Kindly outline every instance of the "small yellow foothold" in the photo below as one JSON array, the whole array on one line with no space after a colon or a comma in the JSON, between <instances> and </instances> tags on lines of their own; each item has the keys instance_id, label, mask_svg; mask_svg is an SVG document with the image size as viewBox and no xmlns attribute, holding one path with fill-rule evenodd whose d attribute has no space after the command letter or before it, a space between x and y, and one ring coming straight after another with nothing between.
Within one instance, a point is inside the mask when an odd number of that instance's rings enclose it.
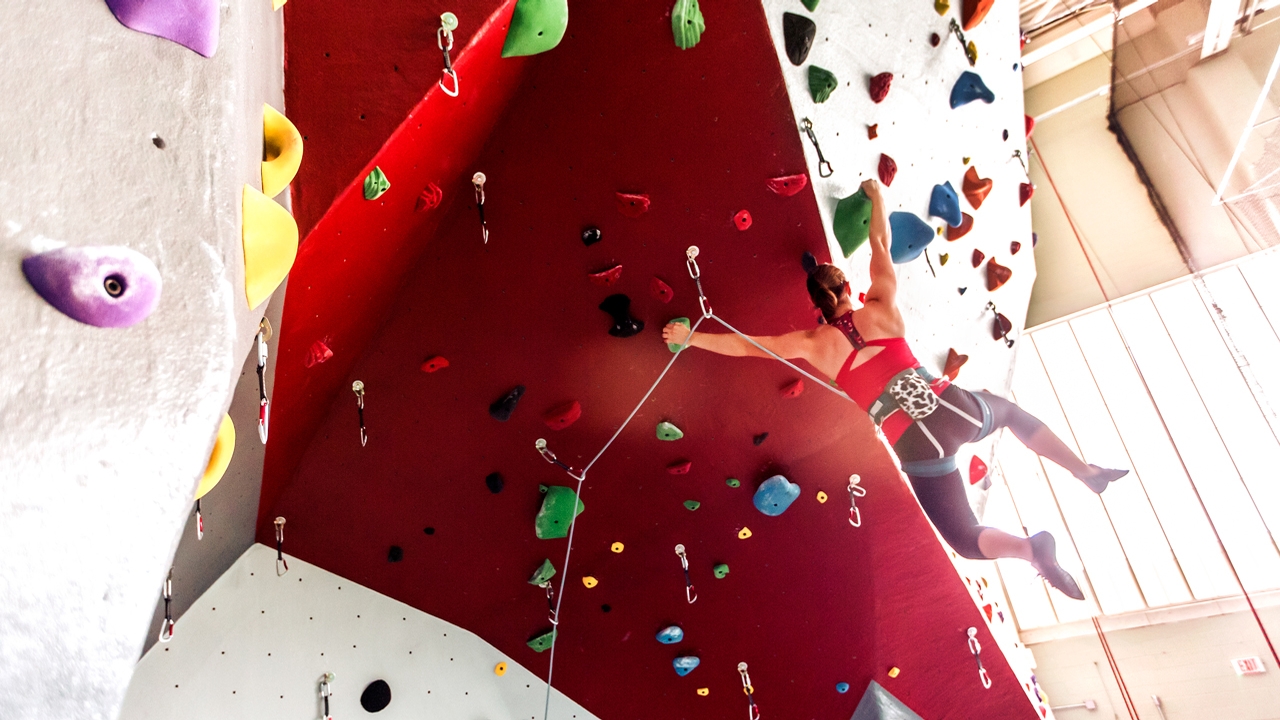
<instances>
[{"instance_id":1,"label":"small yellow foothold","mask_svg":"<svg viewBox=\"0 0 1280 720\"><path fill-rule=\"evenodd\" d=\"M747 527L743 527L738 533L739 539L745 539L751 537L751 531Z\"/></svg>"},{"instance_id":2,"label":"small yellow foothold","mask_svg":"<svg viewBox=\"0 0 1280 720\"><path fill-rule=\"evenodd\" d=\"M963 162L966 166L967 165L971 162L971 158L967 156L963 158Z\"/></svg>"},{"instance_id":3,"label":"small yellow foothold","mask_svg":"<svg viewBox=\"0 0 1280 720\"><path fill-rule=\"evenodd\" d=\"M698 688L696 692L700 696L704 696L704 697L709 695L709 688Z\"/></svg>"},{"instance_id":4,"label":"small yellow foothold","mask_svg":"<svg viewBox=\"0 0 1280 720\"><path fill-rule=\"evenodd\" d=\"M891 678L897 678L901 672L899 668L895 666L895 667L890 668L887 674Z\"/></svg>"},{"instance_id":5,"label":"small yellow foothold","mask_svg":"<svg viewBox=\"0 0 1280 720\"><path fill-rule=\"evenodd\" d=\"M598 583L597 579L591 576L584 576L582 580L585 587L589 589L596 587Z\"/></svg>"},{"instance_id":6,"label":"small yellow foothold","mask_svg":"<svg viewBox=\"0 0 1280 720\"><path fill-rule=\"evenodd\" d=\"M819 503L825 503L828 498L827 494L823 491L819 490L816 497Z\"/></svg>"},{"instance_id":7,"label":"small yellow foothold","mask_svg":"<svg viewBox=\"0 0 1280 720\"><path fill-rule=\"evenodd\" d=\"M624 550L624 544L620 542L614 542L611 546L611 551L615 553L622 553Z\"/></svg>"},{"instance_id":8,"label":"small yellow foothold","mask_svg":"<svg viewBox=\"0 0 1280 720\"><path fill-rule=\"evenodd\" d=\"M936 229L936 234L939 236L943 235L944 231L944 227L939 227L937 228Z\"/></svg>"},{"instance_id":9,"label":"small yellow foothold","mask_svg":"<svg viewBox=\"0 0 1280 720\"><path fill-rule=\"evenodd\" d=\"M940 16L944 16L950 9L950 0L935 0L935 10Z\"/></svg>"},{"instance_id":10,"label":"small yellow foothold","mask_svg":"<svg viewBox=\"0 0 1280 720\"><path fill-rule=\"evenodd\" d=\"M502 676L506 674L507 668L507 664L504 662L500 662L495 666L494 671L497 676Z\"/></svg>"}]
</instances>

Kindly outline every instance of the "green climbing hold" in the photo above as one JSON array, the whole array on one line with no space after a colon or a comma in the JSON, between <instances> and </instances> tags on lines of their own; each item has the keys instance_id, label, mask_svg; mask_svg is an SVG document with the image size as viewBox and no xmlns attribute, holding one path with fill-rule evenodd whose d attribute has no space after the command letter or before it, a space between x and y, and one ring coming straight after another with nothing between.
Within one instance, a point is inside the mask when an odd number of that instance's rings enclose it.
<instances>
[{"instance_id":1,"label":"green climbing hold","mask_svg":"<svg viewBox=\"0 0 1280 720\"><path fill-rule=\"evenodd\" d=\"M722 563L714 566L713 571L714 576L718 579L723 579L730 573L728 564Z\"/></svg>"},{"instance_id":2,"label":"green climbing hold","mask_svg":"<svg viewBox=\"0 0 1280 720\"><path fill-rule=\"evenodd\" d=\"M869 225L872 207L871 201L863 190L859 189L856 193L838 201L833 220L833 231L846 259L850 256L869 238Z\"/></svg>"},{"instance_id":3,"label":"green climbing hold","mask_svg":"<svg viewBox=\"0 0 1280 720\"><path fill-rule=\"evenodd\" d=\"M666 441L673 441L681 439L684 435L681 430L670 422L663 421L658 424L656 430L656 435L658 439Z\"/></svg>"},{"instance_id":4,"label":"green climbing hold","mask_svg":"<svg viewBox=\"0 0 1280 720\"><path fill-rule=\"evenodd\" d=\"M700 502L692 500L688 500L683 503L686 508L691 511L696 511L700 506Z\"/></svg>"},{"instance_id":5,"label":"green climbing hold","mask_svg":"<svg viewBox=\"0 0 1280 720\"><path fill-rule=\"evenodd\" d=\"M555 48L561 41L567 28L568 14L567 0L518 0L512 16L502 52L502 57L528 56L538 54Z\"/></svg>"},{"instance_id":6,"label":"green climbing hold","mask_svg":"<svg viewBox=\"0 0 1280 720\"><path fill-rule=\"evenodd\" d=\"M827 70L815 65L810 65L808 74L809 88L814 103L822 103L826 101L834 90L838 87L838 81L834 74Z\"/></svg>"},{"instance_id":7,"label":"green climbing hold","mask_svg":"<svg viewBox=\"0 0 1280 720\"><path fill-rule=\"evenodd\" d=\"M364 182L363 189L364 196L366 200L372 200L376 199L386 192L390 188L390 183L383 171L376 165L366 178Z\"/></svg>"},{"instance_id":8,"label":"green climbing hold","mask_svg":"<svg viewBox=\"0 0 1280 720\"><path fill-rule=\"evenodd\" d=\"M552 629L527 641L528 646L537 652L541 653L551 648L552 644L556 637L556 630Z\"/></svg>"},{"instance_id":9,"label":"green climbing hold","mask_svg":"<svg viewBox=\"0 0 1280 720\"><path fill-rule=\"evenodd\" d=\"M556 574L556 570L550 560L546 559L543 563L528 581L530 585L541 586L545 584Z\"/></svg>"},{"instance_id":10,"label":"green climbing hold","mask_svg":"<svg viewBox=\"0 0 1280 720\"><path fill-rule=\"evenodd\" d=\"M802 3L810 12L814 12L819 4L819 0L801 0Z\"/></svg>"},{"instance_id":11,"label":"green climbing hold","mask_svg":"<svg viewBox=\"0 0 1280 720\"><path fill-rule=\"evenodd\" d=\"M733 488L737 488L741 486L741 482L736 478L728 478L726 481L727 486Z\"/></svg>"},{"instance_id":12,"label":"green climbing hold","mask_svg":"<svg viewBox=\"0 0 1280 720\"><path fill-rule=\"evenodd\" d=\"M681 324L688 328L691 328L691 323L689 318L685 317L671 319L668 324L675 323ZM668 343L668 348L672 353L676 353L680 351L681 345L672 343Z\"/></svg>"},{"instance_id":13,"label":"green climbing hold","mask_svg":"<svg viewBox=\"0 0 1280 720\"><path fill-rule=\"evenodd\" d=\"M572 488L561 486L553 486L548 488L543 500L543 504L536 517L535 524L536 536L540 539L557 539L567 537L570 524L575 516L583 513L584 505L580 499L576 499L576 513L574 509L576 493Z\"/></svg>"},{"instance_id":14,"label":"green climbing hold","mask_svg":"<svg viewBox=\"0 0 1280 720\"><path fill-rule=\"evenodd\" d=\"M705 21L698 4L697 0L677 0L672 10L672 27L675 44L683 50L687 50L698 43L702 34L705 30Z\"/></svg>"}]
</instances>

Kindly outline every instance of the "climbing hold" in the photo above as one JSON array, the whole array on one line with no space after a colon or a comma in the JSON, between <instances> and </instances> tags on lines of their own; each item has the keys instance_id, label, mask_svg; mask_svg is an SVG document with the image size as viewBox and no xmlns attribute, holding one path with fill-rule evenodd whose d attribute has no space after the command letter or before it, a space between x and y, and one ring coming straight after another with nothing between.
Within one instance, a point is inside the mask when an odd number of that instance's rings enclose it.
<instances>
[{"instance_id":1,"label":"climbing hold","mask_svg":"<svg viewBox=\"0 0 1280 720\"><path fill-rule=\"evenodd\" d=\"M1010 320L1001 313L996 312L993 320L992 335L994 340L1004 340L1008 346L1012 346L1013 341L1007 338L1008 333L1012 332L1012 324Z\"/></svg>"},{"instance_id":2,"label":"climbing hold","mask_svg":"<svg viewBox=\"0 0 1280 720\"><path fill-rule=\"evenodd\" d=\"M548 427L554 430L561 430L570 426L581 417L582 411L580 403L575 400L555 406L544 413L543 420Z\"/></svg>"},{"instance_id":3,"label":"climbing hold","mask_svg":"<svg viewBox=\"0 0 1280 720\"><path fill-rule=\"evenodd\" d=\"M592 283L598 286L612 286L620 280L623 268L621 264L619 264L606 270L595 273L589 274L589 278Z\"/></svg>"},{"instance_id":4,"label":"climbing hold","mask_svg":"<svg viewBox=\"0 0 1280 720\"><path fill-rule=\"evenodd\" d=\"M804 384L802 379L797 379L782 388L781 391L782 396L786 398L794 398L799 396L804 390Z\"/></svg>"},{"instance_id":5,"label":"climbing hold","mask_svg":"<svg viewBox=\"0 0 1280 720\"><path fill-rule=\"evenodd\" d=\"M1011 255L1016 255L1021 248L1021 243L1017 241L1011 241L1010 245L1010 249Z\"/></svg>"},{"instance_id":6,"label":"climbing hold","mask_svg":"<svg viewBox=\"0 0 1280 720\"><path fill-rule=\"evenodd\" d=\"M1030 138L1035 127L1036 122L1034 118L1028 115L1024 115L1024 121L1025 137Z\"/></svg>"},{"instance_id":7,"label":"climbing hold","mask_svg":"<svg viewBox=\"0 0 1280 720\"><path fill-rule=\"evenodd\" d=\"M526 389L523 385L518 385L489 406L489 413L494 419L505 423L510 417Z\"/></svg>"},{"instance_id":8,"label":"climbing hold","mask_svg":"<svg viewBox=\"0 0 1280 720\"><path fill-rule=\"evenodd\" d=\"M637 218L649 209L650 205L650 200L647 194L635 194L615 193L616 199L616 206L619 212L627 217L633 218Z\"/></svg>"},{"instance_id":9,"label":"climbing hold","mask_svg":"<svg viewBox=\"0 0 1280 720\"><path fill-rule=\"evenodd\" d=\"M814 12L819 3L820 0L801 0L802 3L810 12Z\"/></svg>"},{"instance_id":10,"label":"climbing hold","mask_svg":"<svg viewBox=\"0 0 1280 720\"><path fill-rule=\"evenodd\" d=\"M937 32L930 34L930 45L933 47L938 47L941 42L941 37Z\"/></svg>"},{"instance_id":11,"label":"climbing hold","mask_svg":"<svg viewBox=\"0 0 1280 720\"><path fill-rule=\"evenodd\" d=\"M602 240L602 233L597 227L587 227L581 233L581 240L585 246L589 246L599 242Z\"/></svg>"},{"instance_id":12,"label":"climbing hold","mask_svg":"<svg viewBox=\"0 0 1280 720\"><path fill-rule=\"evenodd\" d=\"M696 692L698 696L704 696L704 697L709 695L709 688L698 688Z\"/></svg>"},{"instance_id":13,"label":"climbing hold","mask_svg":"<svg viewBox=\"0 0 1280 720\"><path fill-rule=\"evenodd\" d=\"M985 254L979 250L975 248L972 255L972 262L974 269L980 266L985 258Z\"/></svg>"},{"instance_id":14,"label":"climbing hold","mask_svg":"<svg viewBox=\"0 0 1280 720\"><path fill-rule=\"evenodd\" d=\"M296 257L298 248L298 230L295 220L289 212L269 198L249 185L244 185L242 195L242 247L244 256L246 297L250 308L257 307L272 294L288 274Z\"/></svg>"},{"instance_id":15,"label":"climbing hold","mask_svg":"<svg viewBox=\"0 0 1280 720\"><path fill-rule=\"evenodd\" d=\"M817 258L810 252L806 251L802 255L801 262L802 269L808 274L814 272L818 266Z\"/></svg>"},{"instance_id":16,"label":"climbing hold","mask_svg":"<svg viewBox=\"0 0 1280 720\"><path fill-rule=\"evenodd\" d=\"M263 104L263 159L261 165L261 179L263 195L274 197L284 190L297 174L302 159L303 149L302 137L292 122L269 105Z\"/></svg>"},{"instance_id":17,"label":"climbing hold","mask_svg":"<svg viewBox=\"0 0 1280 720\"><path fill-rule=\"evenodd\" d=\"M611 546L611 551L616 554L619 554L623 552L625 548L624 544L620 542L614 542Z\"/></svg>"},{"instance_id":18,"label":"climbing hold","mask_svg":"<svg viewBox=\"0 0 1280 720\"><path fill-rule=\"evenodd\" d=\"M934 8L938 15L943 16L950 10L950 0L935 0Z\"/></svg>"},{"instance_id":19,"label":"climbing hold","mask_svg":"<svg viewBox=\"0 0 1280 720\"><path fill-rule=\"evenodd\" d=\"M733 221L739 231L744 231L750 228L752 224L752 218L748 210L743 209L734 215Z\"/></svg>"},{"instance_id":20,"label":"climbing hold","mask_svg":"<svg viewBox=\"0 0 1280 720\"><path fill-rule=\"evenodd\" d=\"M553 628L531 639L527 642L527 646L540 653L550 649L556 637L556 630Z\"/></svg>"},{"instance_id":21,"label":"climbing hold","mask_svg":"<svg viewBox=\"0 0 1280 720\"><path fill-rule=\"evenodd\" d=\"M442 201L443 197L443 191L434 183L428 183L419 196L415 204L415 212L423 212L438 207Z\"/></svg>"},{"instance_id":22,"label":"climbing hold","mask_svg":"<svg viewBox=\"0 0 1280 720\"><path fill-rule=\"evenodd\" d=\"M857 192L839 201L832 220L832 229L845 257L849 257L869 238L869 227L872 205L866 193L860 188Z\"/></svg>"},{"instance_id":23,"label":"climbing hold","mask_svg":"<svg viewBox=\"0 0 1280 720\"><path fill-rule=\"evenodd\" d=\"M970 463L969 470L969 481L972 486L983 480L988 475L988 467L979 457L973 456Z\"/></svg>"},{"instance_id":24,"label":"climbing hold","mask_svg":"<svg viewBox=\"0 0 1280 720\"><path fill-rule=\"evenodd\" d=\"M797 174L798 175L783 176L772 178L766 183L769 190L783 197L789 197L798 193L807 186L807 175L803 174Z\"/></svg>"},{"instance_id":25,"label":"climbing hold","mask_svg":"<svg viewBox=\"0 0 1280 720\"><path fill-rule=\"evenodd\" d=\"M740 480L733 478L728 478L726 481L726 485L732 488L737 488L741 486Z\"/></svg>"},{"instance_id":26,"label":"climbing hold","mask_svg":"<svg viewBox=\"0 0 1280 720\"><path fill-rule=\"evenodd\" d=\"M378 679L371 683L365 688L360 697L360 703L363 709L370 713L376 713L386 708L391 700L391 691L389 685L384 680Z\"/></svg>"},{"instance_id":27,"label":"climbing hold","mask_svg":"<svg viewBox=\"0 0 1280 720\"><path fill-rule=\"evenodd\" d=\"M122 246L89 246L85 247L67 247L46 251L24 258L21 264L24 275L38 295L57 310L79 322L103 328L124 328L139 323L151 314L158 303L162 287L160 274L152 261L137 251Z\"/></svg>"},{"instance_id":28,"label":"climbing hold","mask_svg":"<svg viewBox=\"0 0 1280 720\"><path fill-rule=\"evenodd\" d=\"M1009 137L1009 133L1008 129L1004 129L1002 132L1002 140L1007 141Z\"/></svg>"},{"instance_id":29,"label":"climbing hold","mask_svg":"<svg viewBox=\"0 0 1280 720\"><path fill-rule=\"evenodd\" d=\"M1020 207L1025 205L1034 195L1036 189L1034 185L1028 182L1020 183L1019 190L1019 203Z\"/></svg>"},{"instance_id":30,"label":"climbing hold","mask_svg":"<svg viewBox=\"0 0 1280 720\"><path fill-rule=\"evenodd\" d=\"M1011 278L1012 272L1010 268L1000 265L994 258L987 263L987 286L989 291L993 291L999 289Z\"/></svg>"},{"instance_id":31,"label":"climbing hold","mask_svg":"<svg viewBox=\"0 0 1280 720\"><path fill-rule=\"evenodd\" d=\"M1035 248L1038 243L1038 233L1033 232L1032 235L1032 245L1033 249Z\"/></svg>"},{"instance_id":32,"label":"climbing hold","mask_svg":"<svg viewBox=\"0 0 1280 720\"><path fill-rule=\"evenodd\" d=\"M390 182L380 167L376 166L366 177L363 186L363 192L366 200L373 200L383 195L390 188Z\"/></svg>"},{"instance_id":33,"label":"climbing hold","mask_svg":"<svg viewBox=\"0 0 1280 720\"><path fill-rule=\"evenodd\" d=\"M687 675L700 664L700 658L693 656L684 656L673 659L672 663L676 673L682 677Z\"/></svg>"},{"instance_id":34,"label":"climbing hold","mask_svg":"<svg viewBox=\"0 0 1280 720\"><path fill-rule=\"evenodd\" d=\"M690 470L692 465L692 461L685 460L683 461L678 461L667 466L666 470L668 474L675 475L680 475L687 474Z\"/></svg>"},{"instance_id":35,"label":"climbing hold","mask_svg":"<svg viewBox=\"0 0 1280 720\"><path fill-rule=\"evenodd\" d=\"M671 319L668 324L675 323L684 325L686 327L691 327L689 318L685 317ZM668 343L667 345L672 354L680 351L681 345L673 343Z\"/></svg>"},{"instance_id":36,"label":"climbing hold","mask_svg":"<svg viewBox=\"0 0 1280 720\"><path fill-rule=\"evenodd\" d=\"M729 566L724 563L719 563L713 567L713 574L716 579L724 579L729 574L730 570Z\"/></svg>"},{"instance_id":37,"label":"climbing hold","mask_svg":"<svg viewBox=\"0 0 1280 720\"><path fill-rule=\"evenodd\" d=\"M664 421L657 424L656 429L656 435L658 439L666 441L673 441L681 439L684 435L682 431L675 425L666 421Z\"/></svg>"},{"instance_id":38,"label":"climbing hold","mask_svg":"<svg viewBox=\"0 0 1280 720\"><path fill-rule=\"evenodd\" d=\"M844 694L849 691L850 687L849 683L845 682L840 682L836 686L837 693Z\"/></svg>"},{"instance_id":39,"label":"climbing hold","mask_svg":"<svg viewBox=\"0 0 1280 720\"><path fill-rule=\"evenodd\" d=\"M753 436L753 445L759 446L767 439L769 434L768 432L764 432L757 435Z\"/></svg>"},{"instance_id":40,"label":"climbing hold","mask_svg":"<svg viewBox=\"0 0 1280 720\"><path fill-rule=\"evenodd\" d=\"M675 44L684 51L696 45L705 29L705 20L700 10L697 0L676 0L671 14L672 18L672 27Z\"/></svg>"},{"instance_id":41,"label":"climbing hold","mask_svg":"<svg viewBox=\"0 0 1280 720\"><path fill-rule=\"evenodd\" d=\"M317 340L311 346L304 362L305 367L309 368L322 363L333 357L333 352L323 341Z\"/></svg>"},{"instance_id":42,"label":"climbing hold","mask_svg":"<svg viewBox=\"0 0 1280 720\"><path fill-rule=\"evenodd\" d=\"M697 510L700 506L700 502L692 500L686 500L683 504L688 510L693 511Z\"/></svg>"},{"instance_id":43,"label":"climbing hold","mask_svg":"<svg viewBox=\"0 0 1280 720\"><path fill-rule=\"evenodd\" d=\"M220 20L220 3L216 0L107 0L108 7L121 24L133 30L170 40L196 52L205 57L212 57L215 53L219 42Z\"/></svg>"},{"instance_id":44,"label":"climbing hold","mask_svg":"<svg viewBox=\"0 0 1280 720\"><path fill-rule=\"evenodd\" d=\"M582 579L584 586L589 589L595 588L598 584L598 580L592 576L584 576Z\"/></svg>"},{"instance_id":45,"label":"climbing hold","mask_svg":"<svg viewBox=\"0 0 1280 720\"><path fill-rule=\"evenodd\" d=\"M816 499L820 504L824 504L828 499L827 494L823 491L819 490L816 495Z\"/></svg>"},{"instance_id":46,"label":"climbing hold","mask_svg":"<svg viewBox=\"0 0 1280 720\"><path fill-rule=\"evenodd\" d=\"M945 266L949 259L949 254L945 253L939 254L939 265Z\"/></svg>"},{"instance_id":47,"label":"climbing hold","mask_svg":"<svg viewBox=\"0 0 1280 720\"><path fill-rule=\"evenodd\" d=\"M958 287L958 292L960 295L964 295L967 290L967 287L960 287L959 289Z\"/></svg>"},{"instance_id":48,"label":"climbing hold","mask_svg":"<svg viewBox=\"0 0 1280 720\"><path fill-rule=\"evenodd\" d=\"M544 561L527 582L531 585L538 586L542 586L548 582L556 573L556 569L549 559L544 559Z\"/></svg>"},{"instance_id":49,"label":"climbing hold","mask_svg":"<svg viewBox=\"0 0 1280 720\"><path fill-rule=\"evenodd\" d=\"M449 366L449 361L445 358L441 356L436 356L429 359L422 364L420 369L425 373L433 373Z\"/></svg>"},{"instance_id":50,"label":"climbing hold","mask_svg":"<svg viewBox=\"0 0 1280 720\"><path fill-rule=\"evenodd\" d=\"M568 7L567 0L518 0L511 18L502 53L502 57L528 56L548 51L557 46L562 39L567 27L568 15Z\"/></svg>"},{"instance_id":51,"label":"climbing hold","mask_svg":"<svg viewBox=\"0 0 1280 720\"><path fill-rule=\"evenodd\" d=\"M966 55L970 62L971 66L976 65L978 58L978 49L976 43L972 39L965 45Z\"/></svg>"},{"instance_id":52,"label":"climbing hold","mask_svg":"<svg viewBox=\"0 0 1280 720\"><path fill-rule=\"evenodd\" d=\"M757 490L753 498L753 503L758 510L764 514L772 517L781 515L794 501L799 495L801 487L789 481L782 475L775 475L766 480Z\"/></svg>"},{"instance_id":53,"label":"climbing hold","mask_svg":"<svg viewBox=\"0 0 1280 720\"><path fill-rule=\"evenodd\" d=\"M224 414L207 464L197 488L194 500L199 500L216 486L223 476L228 467L233 454L235 442L235 428L229 415Z\"/></svg>"},{"instance_id":54,"label":"climbing hold","mask_svg":"<svg viewBox=\"0 0 1280 720\"><path fill-rule=\"evenodd\" d=\"M494 494L501 493L505 484L503 476L499 473L495 472L486 476L485 480L485 484L489 491Z\"/></svg>"},{"instance_id":55,"label":"climbing hold","mask_svg":"<svg viewBox=\"0 0 1280 720\"><path fill-rule=\"evenodd\" d=\"M584 511L585 506L573 489L562 486L550 486L544 496L542 505L535 519L535 534L540 539L557 539L567 537L568 532L572 519Z\"/></svg>"},{"instance_id":56,"label":"climbing hold","mask_svg":"<svg viewBox=\"0 0 1280 720\"><path fill-rule=\"evenodd\" d=\"M387 558L388 562L393 563L397 563L403 560L404 552L402 548L398 546L393 545L388 549Z\"/></svg>"},{"instance_id":57,"label":"climbing hold","mask_svg":"<svg viewBox=\"0 0 1280 720\"><path fill-rule=\"evenodd\" d=\"M879 103L883 101L889 92L894 75L888 72L884 72L871 77L869 85L869 94L874 103Z\"/></svg>"},{"instance_id":58,"label":"climbing hold","mask_svg":"<svg viewBox=\"0 0 1280 720\"><path fill-rule=\"evenodd\" d=\"M887 673L890 678L897 678L900 674L900 669L896 666L890 668Z\"/></svg>"},{"instance_id":59,"label":"climbing hold","mask_svg":"<svg viewBox=\"0 0 1280 720\"><path fill-rule=\"evenodd\" d=\"M971 71L964 71L954 85L950 95L950 107L955 109L979 99L988 104L994 102L995 98L994 93L989 89L978 75Z\"/></svg>"},{"instance_id":60,"label":"climbing hold","mask_svg":"<svg viewBox=\"0 0 1280 720\"><path fill-rule=\"evenodd\" d=\"M953 382L957 379L959 371L968 360L969 356L959 354L954 348L948 349L948 355L944 367L944 375Z\"/></svg>"},{"instance_id":61,"label":"climbing hold","mask_svg":"<svg viewBox=\"0 0 1280 720\"><path fill-rule=\"evenodd\" d=\"M992 604L988 603L983 606L983 611L989 622L993 620L994 608Z\"/></svg>"},{"instance_id":62,"label":"climbing hold","mask_svg":"<svg viewBox=\"0 0 1280 720\"><path fill-rule=\"evenodd\" d=\"M744 540L750 538L752 534L748 527L743 527L738 533L738 538Z\"/></svg>"},{"instance_id":63,"label":"climbing hold","mask_svg":"<svg viewBox=\"0 0 1280 720\"><path fill-rule=\"evenodd\" d=\"M684 631L678 626L672 625L661 630L657 633L656 638L660 643L668 645L679 643L684 639Z\"/></svg>"},{"instance_id":64,"label":"climbing hold","mask_svg":"<svg viewBox=\"0 0 1280 720\"><path fill-rule=\"evenodd\" d=\"M629 313L631 301L625 294L616 294L608 297L599 305L599 309L611 315L614 321L613 326L608 331L611 336L622 338L632 337L642 331L644 327L643 321L632 318Z\"/></svg>"},{"instance_id":65,"label":"climbing hold","mask_svg":"<svg viewBox=\"0 0 1280 720\"><path fill-rule=\"evenodd\" d=\"M898 169L895 161L889 156L882 153L879 158L878 173L880 180L886 187L891 186Z\"/></svg>"},{"instance_id":66,"label":"climbing hold","mask_svg":"<svg viewBox=\"0 0 1280 720\"><path fill-rule=\"evenodd\" d=\"M962 213L961 223L957 226L953 227L949 226L946 231L946 237L948 241L955 241L967 235L973 227L974 221L973 217L967 213Z\"/></svg>"},{"instance_id":67,"label":"climbing hold","mask_svg":"<svg viewBox=\"0 0 1280 720\"><path fill-rule=\"evenodd\" d=\"M892 238L891 249L892 262L899 264L911 261L918 257L935 237L934 229L928 224L913 213L905 212L892 212L889 218Z\"/></svg>"},{"instance_id":68,"label":"climbing hold","mask_svg":"<svg viewBox=\"0 0 1280 720\"><path fill-rule=\"evenodd\" d=\"M975 210L979 209L993 187L993 181L989 178L980 178L975 166L970 166L966 172L963 181L962 190L969 203Z\"/></svg>"},{"instance_id":69,"label":"climbing hold","mask_svg":"<svg viewBox=\"0 0 1280 720\"><path fill-rule=\"evenodd\" d=\"M957 194L949 181L942 184L934 186L931 197L929 211L931 215L945 220L949 226L955 227L960 225L962 221L962 215Z\"/></svg>"},{"instance_id":70,"label":"climbing hold","mask_svg":"<svg viewBox=\"0 0 1280 720\"><path fill-rule=\"evenodd\" d=\"M650 285L650 293L656 299L664 303L669 303L673 298L674 294L672 288L656 276L651 278Z\"/></svg>"},{"instance_id":71,"label":"climbing hold","mask_svg":"<svg viewBox=\"0 0 1280 720\"><path fill-rule=\"evenodd\" d=\"M838 80L832 72L815 65L810 65L808 72L808 83L811 96L815 103L824 103L838 86Z\"/></svg>"},{"instance_id":72,"label":"climbing hold","mask_svg":"<svg viewBox=\"0 0 1280 720\"><path fill-rule=\"evenodd\" d=\"M868 139L871 140L877 139L878 135L878 124L868 125L867 128Z\"/></svg>"},{"instance_id":73,"label":"climbing hold","mask_svg":"<svg viewBox=\"0 0 1280 720\"><path fill-rule=\"evenodd\" d=\"M811 20L804 16L787 12L783 14L783 30L785 50L789 60L796 66L803 65L811 49L816 33L816 24Z\"/></svg>"},{"instance_id":74,"label":"climbing hold","mask_svg":"<svg viewBox=\"0 0 1280 720\"><path fill-rule=\"evenodd\" d=\"M504 662L500 662L495 666L494 671L495 675L500 676L498 677L504 676L507 670L507 664Z\"/></svg>"},{"instance_id":75,"label":"climbing hold","mask_svg":"<svg viewBox=\"0 0 1280 720\"><path fill-rule=\"evenodd\" d=\"M965 31L971 30L979 24L986 17L995 0L963 0L962 13L962 26Z\"/></svg>"}]
</instances>

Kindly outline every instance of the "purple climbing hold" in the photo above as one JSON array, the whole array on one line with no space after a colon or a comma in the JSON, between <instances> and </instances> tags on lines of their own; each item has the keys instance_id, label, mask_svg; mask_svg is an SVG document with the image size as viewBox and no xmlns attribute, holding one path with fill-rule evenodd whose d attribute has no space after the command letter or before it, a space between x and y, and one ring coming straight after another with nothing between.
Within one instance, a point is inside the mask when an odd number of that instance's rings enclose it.
<instances>
[{"instance_id":1,"label":"purple climbing hold","mask_svg":"<svg viewBox=\"0 0 1280 720\"><path fill-rule=\"evenodd\" d=\"M147 318L158 304L162 286L161 277L154 263L147 257L129 248L117 246L60 248L29 256L22 261L22 269L29 283L45 301L74 320L97 327L118 328L129 327Z\"/></svg>"},{"instance_id":2,"label":"purple climbing hold","mask_svg":"<svg viewBox=\"0 0 1280 720\"><path fill-rule=\"evenodd\" d=\"M133 30L167 39L184 46L205 57L212 57L216 51L219 40L219 0L106 0L107 5L120 23Z\"/></svg>"},{"instance_id":3,"label":"purple climbing hold","mask_svg":"<svg viewBox=\"0 0 1280 720\"><path fill-rule=\"evenodd\" d=\"M977 100L990 104L995 101L995 95L985 84L979 75L970 71L964 71L953 87L950 97L950 108L955 109Z\"/></svg>"}]
</instances>

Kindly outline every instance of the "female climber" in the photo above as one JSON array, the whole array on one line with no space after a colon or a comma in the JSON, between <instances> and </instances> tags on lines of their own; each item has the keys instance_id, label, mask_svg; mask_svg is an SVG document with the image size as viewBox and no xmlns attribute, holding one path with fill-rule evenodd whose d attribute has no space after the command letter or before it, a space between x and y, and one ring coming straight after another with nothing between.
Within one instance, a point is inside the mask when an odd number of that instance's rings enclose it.
<instances>
[{"instance_id":1,"label":"female climber","mask_svg":"<svg viewBox=\"0 0 1280 720\"><path fill-rule=\"evenodd\" d=\"M829 263L816 267L808 277L806 289L827 322L813 329L753 339L784 358L803 359L837 383L880 426L899 459L927 516L954 550L968 559L1020 558L1028 561L1049 583L1069 597L1085 599L1074 579L1057 564L1054 537L1045 531L1024 539L977 523L954 457L960 446L983 439L999 428L1008 428L1027 447L1071 472L1097 494L1128 471L1107 469L1084 463L1043 423L1009 401L985 392L970 392L951 384L948 378L933 379L920 366L904 338L904 320L896 305L896 277L890 254L890 232L878 181L869 179L861 185L873 205L869 228L871 284L862 307L854 310L850 286L841 270ZM738 334L695 333L689 345L727 356L769 357ZM671 323L663 329L663 342L683 344L690 334L686 325Z\"/></svg>"}]
</instances>

